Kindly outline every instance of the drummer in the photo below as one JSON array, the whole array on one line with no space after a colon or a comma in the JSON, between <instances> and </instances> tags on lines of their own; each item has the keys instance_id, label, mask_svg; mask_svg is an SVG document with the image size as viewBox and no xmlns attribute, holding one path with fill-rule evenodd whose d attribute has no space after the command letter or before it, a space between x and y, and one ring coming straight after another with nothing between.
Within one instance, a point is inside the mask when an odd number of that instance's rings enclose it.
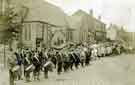
<instances>
[{"instance_id":1,"label":"drummer","mask_svg":"<svg viewBox=\"0 0 135 85\"><path fill-rule=\"evenodd\" d=\"M41 52L43 52L42 61L44 72L44 78L48 78L48 70L45 66L46 62L47 64L48 58L48 53L46 49L45 49Z\"/></svg>"},{"instance_id":2,"label":"drummer","mask_svg":"<svg viewBox=\"0 0 135 85\"><path fill-rule=\"evenodd\" d=\"M40 80L39 77L42 64L41 61L42 63L41 59L42 61L41 56L40 57L37 51L36 51L33 58L33 64L35 67L34 72L33 70L34 76L34 80Z\"/></svg>"},{"instance_id":3,"label":"drummer","mask_svg":"<svg viewBox=\"0 0 135 85\"><path fill-rule=\"evenodd\" d=\"M15 79L14 76L14 71L13 70L16 65L16 57L13 51L13 49L10 49L9 55L8 58L8 62L9 74L9 78L10 82L9 80L9 85L15 85L14 80Z\"/></svg>"},{"instance_id":4,"label":"drummer","mask_svg":"<svg viewBox=\"0 0 135 85\"><path fill-rule=\"evenodd\" d=\"M32 64L32 60L30 56L30 52L29 54L27 51L26 56L24 60L24 74L26 81L26 82L30 82L30 75L31 71L30 67Z\"/></svg>"}]
</instances>

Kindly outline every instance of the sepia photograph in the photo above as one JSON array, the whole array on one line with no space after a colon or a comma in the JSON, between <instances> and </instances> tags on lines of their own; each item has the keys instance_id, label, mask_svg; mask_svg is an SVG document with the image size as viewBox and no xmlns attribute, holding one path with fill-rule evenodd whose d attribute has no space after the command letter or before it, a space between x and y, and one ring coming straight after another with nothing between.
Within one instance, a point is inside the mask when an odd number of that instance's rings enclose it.
<instances>
[{"instance_id":1,"label":"sepia photograph","mask_svg":"<svg viewBox=\"0 0 135 85\"><path fill-rule=\"evenodd\" d=\"M135 85L135 22L135 0L0 0L0 85Z\"/></svg>"}]
</instances>

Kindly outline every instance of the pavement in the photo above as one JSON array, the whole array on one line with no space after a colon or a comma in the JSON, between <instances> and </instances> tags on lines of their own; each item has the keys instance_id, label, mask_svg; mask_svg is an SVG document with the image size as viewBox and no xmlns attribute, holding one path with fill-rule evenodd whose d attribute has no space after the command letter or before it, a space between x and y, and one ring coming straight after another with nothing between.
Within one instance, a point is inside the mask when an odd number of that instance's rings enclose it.
<instances>
[{"instance_id":1,"label":"pavement","mask_svg":"<svg viewBox=\"0 0 135 85\"><path fill-rule=\"evenodd\" d=\"M16 85L135 85L135 80L134 82L135 76L135 64L134 59L135 61L135 55L131 54L124 54L117 56L105 57L101 59L99 59L90 63L92 64L86 67L80 67L80 68L76 70L76 68L74 71L70 71L66 73L62 73L61 75L57 75L56 72L50 72L49 75L49 79L44 79L42 74L40 77L42 79L39 81L33 81L29 83L27 83L24 81L18 81L17 80ZM8 76L6 72L7 71L3 71L2 76L0 76L0 81L2 80L4 81L0 82L0 85L8 85ZM3 77L4 76L6 77Z\"/></svg>"}]
</instances>

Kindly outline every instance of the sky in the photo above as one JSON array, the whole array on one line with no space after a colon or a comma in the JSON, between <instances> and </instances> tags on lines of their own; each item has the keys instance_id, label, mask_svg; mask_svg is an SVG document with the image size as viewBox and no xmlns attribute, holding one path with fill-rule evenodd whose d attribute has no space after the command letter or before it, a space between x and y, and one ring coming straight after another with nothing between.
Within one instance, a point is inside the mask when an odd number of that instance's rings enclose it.
<instances>
[{"instance_id":1,"label":"sky","mask_svg":"<svg viewBox=\"0 0 135 85\"><path fill-rule=\"evenodd\" d=\"M120 26L124 26L127 30L128 31L132 31L130 32L134 31L135 33L135 0L45 0L47 1L57 6L58 6L64 10L64 12L68 14L69 15L73 14L73 13L79 9L81 9L87 12L88 14L90 9L93 9L94 13L94 16L97 18L99 16L103 17L102 18L101 20L107 24L108 25L112 23L112 24L116 24Z\"/></svg>"}]
</instances>

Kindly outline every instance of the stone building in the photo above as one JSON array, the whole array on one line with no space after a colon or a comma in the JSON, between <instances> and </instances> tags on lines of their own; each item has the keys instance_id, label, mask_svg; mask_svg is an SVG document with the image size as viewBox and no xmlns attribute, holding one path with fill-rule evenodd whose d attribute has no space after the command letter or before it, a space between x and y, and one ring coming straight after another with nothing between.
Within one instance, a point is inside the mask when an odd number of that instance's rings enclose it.
<instances>
[{"instance_id":1,"label":"stone building","mask_svg":"<svg viewBox=\"0 0 135 85\"><path fill-rule=\"evenodd\" d=\"M89 24L87 20L88 18L88 14L82 10L79 10L75 12L71 17L74 21L74 25L75 25L78 31L78 35L77 33L78 37L78 40L76 41L82 42L83 41L87 41L88 39L88 26ZM77 36L76 35L76 37L77 37Z\"/></svg>"},{"instance_id":2,"label":"stone building","mask_svg":"<svg viewBox=\"0 0 135 85\"><path fill-rule=\"evenodd\" d=\"M107 33L106 36L108 39L113 40L117 40L118 36L118 32L119 28L117 25L111 24L110 25L107 29L106 32Z\"/></svg>"},{"instance_id":3,"label":"stone building","mask_svg":"<svg viewBox=\"0 0 135 85\"><path fill-rule=\"evenodd\" d=\"M82 41L87 41L85 42L89 41L93 41L96 40L98 41L100 39L105 39L106 35L106 26L101 20L101 18L97 19L93 16L93 12L94 11L90 10L90 13L87 13L82 10L78 10L78 11L74 13L71 17L72 19L76 20L75 23L77 26L76 26L79 31L78 34L79 32L79 39L80 43Z\"/></svg>"},{"instance_id":4,"label":"stone building","mask_svg":"<svg viewBox=\"0 0 135 85\"><path fill-rule=\"evenodd\" d=\"M128 42L129 46L127 47L130 47L135 50L135 32L127 32L128 34L129 41Z\"/></svg>"},{"instance_id":5,"label":"stone building","mask_svg":"<svg viewBox=\"0 0 135 85\"><path fill-rule=\"evenodd\" d=\"M106 25L103 21L102 23L102 17L100 16L97 17L99 18L95 18L93 12L92 8L89 13L89 18L88 22L90 23L88 33L89 31L90 36L89 34L90 37L93 32L94 36L94 39L98 42L100 42L105 41L106 37Z\"/></svg>"},{"instance_id":6,"label":"stone building","mask_svg":"<svg viewBox=\"0 0 135 85\"><path fill-rule=\"evenodd\" d=\"M43 0L22 0L20 4L18 5L19 2L13 2L13 4L18 4L15 6L22 6L29 9L26 15L25 19L23 23L22 34L22 42L25 47L31 47L35 48L38 43L38 46L42 45L47 47L51 45L52 44L51 40L52 41L58 40L53 38L54 35L56 39L57 37L55 36L58 36L63 35L66 40L66 30L67 24L66 17L67 17L66 15L60 8L53 5ZM62 31L57 33L55 31ZM62 38L63 40L63 37L59 37ZM64 41L65 43L65 40Z\"/></svg>"},{"instance_id":7,"label":"stone building","mask_svg":"<svg viewBox=\"0 0 135 85\"><path fill-rule=\"evenodd\" d=\"M124 28L116 25L116 24L111 24L107 30L107 35L106 35L107 39L111 40L111 41L114 41L119 43L121 43L122 46L126 48L130 47L130 45L132 41L132 38L131 37L132 35L130 35ZM132 34L132 33L131 34Z\"/></svg>"},{"instance_id":8,"label":"stone building","mask_svg":"<svg viewBox=\"0 0 135 85\"><path fill-rule=\"evenodd\" d=\"M93 16L93 12L91 9L90 14L83 11L84 10L79 10L72 15L73 16L68 16L64 13L62 9L49 3L44 0L11 0L10 4L15 8L14 11L19 13L19 16L23 16L24 20L23 19L23 24L21 34L19 42L25 47L29 47L34 48L37 46L43 46L47 47L52 46L56 44L68 42L69 41L71 42L94 41L96 38L97 40L105 37L105 24L101 21L100 17L99 19L97 19ZM22 21L18 21L20 17L18 17L15 22L20 22Z\"/></svg>"},{"instance_id":9,"label":"stone building","mask_svg":"<svg viewBox=\"0 0 135 85\"><path fill-rule=\"evenodd\" d=\"M110 25L106 31L107 33L106 37L111 40L123 42L129 41L125 39L129 36L128 35L127 33L124 29L124 28L119 26L115 24L110 24Z\"/></svg>"},{"instance_id":10,"label":"stone building","mask_svg":"<svg viewBox=\"0 0 135 85\"><path fill-rule=\"evenodd\" d=\"M68 20L68 24L70 29L68 29L69 35L68 33L69 37L68 36L69 40L67 41L75 42L76 43L80 42L79 37L80 37L79 34L80 30L79 32L80 24L81 24L80 20L76 20L80 18L75 18L71 16L69 16L67 20Z\"/></svg>"}]
</instances>

